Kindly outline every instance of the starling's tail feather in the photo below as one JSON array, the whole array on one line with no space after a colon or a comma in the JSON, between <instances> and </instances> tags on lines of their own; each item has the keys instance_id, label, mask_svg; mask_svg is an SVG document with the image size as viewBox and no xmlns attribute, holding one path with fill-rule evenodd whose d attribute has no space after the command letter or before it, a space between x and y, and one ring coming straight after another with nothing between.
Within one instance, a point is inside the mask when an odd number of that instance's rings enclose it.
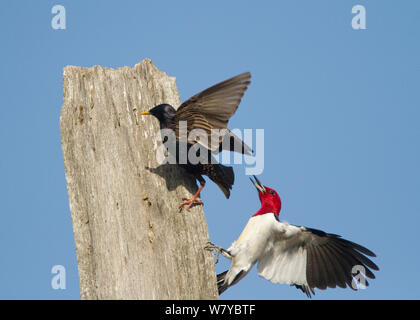
<instances>
[{"instance_id":1,"label":"starling's tail feather","mask_svg":"<svg viewBox=\"0 0 420 320\"><path fill-rule=\"evenodd\" d=\"M208 176L212 181L216 183L223 192L227 198L231 197L230 196L230 190L231 190L234 183L234 172L232 167L225 166L220 164L215 164L214 166L214 170L213 174Z\"/></svg>"}]
</instances>

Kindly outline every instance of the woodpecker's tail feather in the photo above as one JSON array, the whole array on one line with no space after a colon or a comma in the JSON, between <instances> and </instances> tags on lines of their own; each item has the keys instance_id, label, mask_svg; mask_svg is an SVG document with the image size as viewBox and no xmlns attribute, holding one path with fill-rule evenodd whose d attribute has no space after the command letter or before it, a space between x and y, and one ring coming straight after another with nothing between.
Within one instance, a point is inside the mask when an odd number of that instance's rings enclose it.
<instances>
[{"instance_id":1,"label":"woodpecker's tail feather","mask_svg":"<svg viewBox=\"0 0 420 320\"><path fill-rule=\"evenodd\" d=\"M227 288L234 285L238 282L248 273L243 270L240 270L235 276L232 282L229 285L225 280L226 276L228 272L229 271L226 271L218 275L217 276L217 283L218 287L219 295L224 292Z\"/></svg>"},{"instance_id":2,"label":"woodpecker's tail feather","mask_svg":"<svg viewBox=\"0 0 420 320\"><path fill-rule=\"evenodd\" d=\"M232 167L225 166L220 164L216 164L212 166L214 170L213 170L212 174L208 175L211 180L218 185L225 195L227 199L228 198L230 197L230 190L231 190L234 183L234 172Z\"/></svg>"},{"instance_id":3,"label":"woodpecker's tail feather","mask_svg":"<svg viewBox=\"0 0 420 320\"><path fill-rule=\"evenodd\" d=\"M227 286L229 285L225 284L225 277L228 271L227 269L226 271L217 275L217 279L218 293L220 295L229 287Z\"/></svg>"}]
</instances>

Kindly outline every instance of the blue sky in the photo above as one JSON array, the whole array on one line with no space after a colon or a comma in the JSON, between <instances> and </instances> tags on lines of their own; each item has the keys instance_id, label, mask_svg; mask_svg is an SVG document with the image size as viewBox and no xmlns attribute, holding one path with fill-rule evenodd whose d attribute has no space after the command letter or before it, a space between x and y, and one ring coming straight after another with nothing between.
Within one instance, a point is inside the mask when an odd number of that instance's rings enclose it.
<instances>
[{"instance_id":1,"label":"blue sky","mask_svg":"<svg viewBox=\"0 0 420 320\"><path fill-rule=\"evenodd\" d=\"M420 285L418 243L420 180L420 89L420 4L415 1L358 0L256 1L64 1L9 1L0 3L0 89L1 97L0 120L0 200L0 299L80 299L77 266L60 143L59 118L62 101L62 70L65 65L120 67L133 66L144 58L151 58L158 68L175 77L182 100L224 79L245 71L252 72L252 83L230 124L231 128L265 129L265 169L260 178L264 184L277 190L283 202L280 218L294 224L307 226L338 234L368 247L379 255L375 261L381 269L367 290L331 289L317 292L314 299L418 299ZM231 198L227 201L214 184L208 183L202 195L211 241L226 247L237 238L249 217L259 209L258 197L242 166L235 167L236 179ZM221 295L226 299L307 299L301 292L286 285L276 285L258 277L255 268L245 279ZM358 3L366 7L367 30L352 30L352 7ZM66 290L53 290L51 268L57 264L65 266L67 273ZM51 9L57 3L66 7L66 30L53 30ZM221 258L216 270L222 273L228 266L228 260Z\"/></svg>"}]
</instances>

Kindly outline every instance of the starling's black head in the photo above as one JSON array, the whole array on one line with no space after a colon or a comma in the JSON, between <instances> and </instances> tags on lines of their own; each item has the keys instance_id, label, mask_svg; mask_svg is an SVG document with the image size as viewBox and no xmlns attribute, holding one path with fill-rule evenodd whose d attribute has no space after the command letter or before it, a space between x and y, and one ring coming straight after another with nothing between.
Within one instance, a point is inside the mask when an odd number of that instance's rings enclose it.
<instances>
[{"instance_id":1,"label":"starling's black head","mask_svg":"<svg viewBox=\"0 0 420 320\"><path fill-rule=\"evenodd\" d=\"M167 104L161 104L156 106L148 111L140 113L142 114L140 115L152 115L156 117L159 120L161 128L172 128L174 124L174 119L176 112L176 111L171 105Z\"/></svg>"}]
</instances>

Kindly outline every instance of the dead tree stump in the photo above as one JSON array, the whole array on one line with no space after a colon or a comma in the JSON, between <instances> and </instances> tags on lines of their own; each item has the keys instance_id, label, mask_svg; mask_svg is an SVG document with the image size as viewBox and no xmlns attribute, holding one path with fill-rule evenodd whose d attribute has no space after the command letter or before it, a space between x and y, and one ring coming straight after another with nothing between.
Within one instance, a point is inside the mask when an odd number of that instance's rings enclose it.
<instances>
[{"instance_id":1,"label":"dead tree stump","mask_svg":"<svg viewBox=\"0 0 420 320\"><path fill-rule=\"evenodd\" d=\"M158 120L148 117L138 117L139 113L161 103L168 103L178 107L180 100L175 79L158 70L148 58L133 67L113 69L96 66L89 68L70 66L64 68L63 81L64 95L60 121L63 156L78 264L81 295L82 299L218 299L213 256L202 248L209 239L206 221L201 207L193 207L190 212L177 210L182 197L190 197L197 187L192 178L176 165L158 165L156 158L158 126Z\"/></svg>"}]
</instances>

